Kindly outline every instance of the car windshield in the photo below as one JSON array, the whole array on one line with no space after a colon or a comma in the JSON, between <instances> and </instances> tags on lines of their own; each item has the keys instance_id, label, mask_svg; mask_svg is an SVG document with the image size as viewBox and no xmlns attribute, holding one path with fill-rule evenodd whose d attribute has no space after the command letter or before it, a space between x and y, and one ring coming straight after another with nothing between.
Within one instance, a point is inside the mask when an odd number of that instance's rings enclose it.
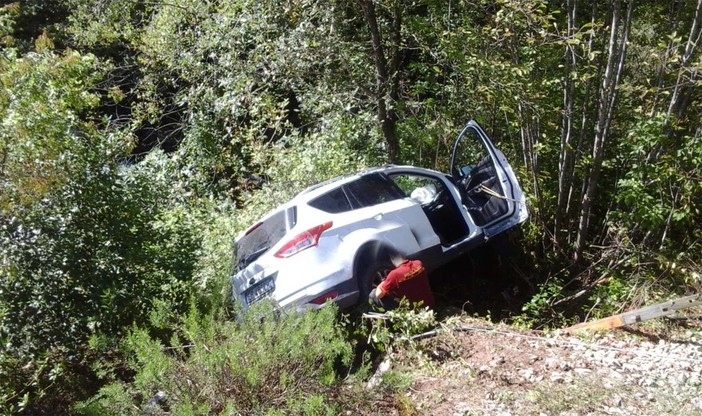
<instances>
[{"instance_id":1,"label":"car windshield","mask_svg":"<svg viewBox=\"0 0 702 416\"><path fill-rule=\"evenodd\" d=\"M249 232L236 242L235 246L236 266L236 270L241 270L257 258L263 254L275 244L282 239L287 231L285 213L285 211L279 211L271 216L263 222L259 223L251 228Z\"/></svg>"}]
</instances>

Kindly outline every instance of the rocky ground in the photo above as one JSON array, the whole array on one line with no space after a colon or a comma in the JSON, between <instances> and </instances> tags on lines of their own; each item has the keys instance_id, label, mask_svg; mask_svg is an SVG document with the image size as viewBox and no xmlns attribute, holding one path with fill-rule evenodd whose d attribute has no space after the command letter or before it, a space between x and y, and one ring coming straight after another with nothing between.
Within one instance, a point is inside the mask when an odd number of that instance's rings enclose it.
<instances>
[{"instance_id":1,"label":"rocky ground","mask_svg":"<svg viewBox=\"0 0 702 416\"><path fill-rule=\"evenodd\" d=\"M393 413L406 415L702 415L702 323L697 319L660 320L651 324L640 324L635 328L619 329L582 336L567 335L558 331L548 333L519 330L464 316L447 321L437 335L419 341L411 351L397 351L389 357L389 370L382 376L387 379L407 378L406 388L400 390Z\"/></svg>"}]
</instances>

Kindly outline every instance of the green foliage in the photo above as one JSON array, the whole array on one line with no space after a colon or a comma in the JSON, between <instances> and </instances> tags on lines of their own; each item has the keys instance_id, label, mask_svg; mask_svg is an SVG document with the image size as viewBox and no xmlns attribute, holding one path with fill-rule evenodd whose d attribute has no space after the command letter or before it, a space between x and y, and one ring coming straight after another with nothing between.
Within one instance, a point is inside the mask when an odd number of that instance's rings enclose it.
<instances>
[{"instance_id":1,"label":"green foliage","mask_svg":"<svg viewBox=\"0 0 702 416\"><path fill-rule=\"evenodd\" d=\"M535 294L522 307L523 314L514 319L515 323L529 327L547 325L557 326L563 323L564 318L558 311L554 310L553 303L563 296L563 285L559 278L552 278L541 284Z\"/></svg>"},{"instance_id":2,"label":"green foliage","mask_svg":"<svg viewBox=\"0 0 702 416\"><path fill-rule=\"evenodd\" d=\"M16 216L3 223L1 236L3 259L0 302L3 306L0 327L4 357L16 357L30 367L47 360L47 368L37 368L41 372L50 372L67 363L77 366L85 365L82 351L90 334L107 334L116 337L132 324L147 325L150 313L156 302L174 313L185 310L192 288L192 279L198 245L194 231L180 224L177 212L169 211L161 193L164 184L154 183L152 178L132 173L119 173L117 166L103 166L87 166L65 184L45 194L42 203L16 212ZM2 376L12 380L14 375L10 373Z\"/></svg>"},{"instance_id":3,"label":"green foliage","mask_svg":"<svg viewBox=\"0 0 702 416\"><path fill-rule=\"evenodd\" d=\"M632 128L626 142L622 143L621 163L626 163L631 167L619 182L616 200L620 205L612 216L626 228L647 236L644 243L650 241L653 236L662 247L666 243L678 246L700 239L700 230L697 226L697 221L702 211L702 173L699 168L702 164L702 140L698 137L678 135L667 126L665 114L659 114L655 117L639 120Z\"/></svg>"},{"instance_id":4,"label":"green foliage","mask_svg":"<svg viewBox=\"0 0 702 416\"><path fill-rule=\"evenodd\" d=\"M137 39L140 33L140 29L148 20L148 15L154 11L154 6L149 4L118 0L102 2L97 2L86 0L67 0L63 2L72 10L66 22L68 34L73 37L73 41L77 46L84 47L99 51L103 48L112 48L121 49L127 44Z\"/></svg>"},{"instance_id":5,"label":"green foliage","mask_svg":"<svg viewBox=\"0 0 702 416\"><path fill-rule=\"evenodd\" d=\"M46 335L49 346L56 343L50 339L73 340L87 328L112 332L143 316L148 310L152 297L169 299L186 288L179 282L188 280L192 269L192 251L196 244L188 232L178 227L159 206L163 201L150 178L133 175L117 176L116 167L108 170L104 165L87 169L80 176L46 195L43 204L26 210L4 225L2 237L5 257L9 260L2 298L7 310L20 316L2 330L19 347L32 348L33 343L21 338L35 332L22 331L22 326L27 325Z\"/></svg>"},{"instance_id":6,"label":"green foliage","mask_svg":"<svg viewBox=\"0 0 702 416\"><path fill-rule=\"evenodd\" d=\"M702 287L701 270L696 259L699 248L699 242L692 243L687 250L672 252L658 248L651 249L631 238L629 230L622 228L612 228L616 233L612 238L618 243L610 248L603 257L607 262L597 269L600 278L589 295L589 302L583 306L582 313L595 317L603 317L622 312L625 307L635 308L669 300L686 294L699 292Z\"/></svg>"},{"instance_id":7,"label":"green foliage","mask_svg":"<svg viewBox=\"0 0 702 416\"><path fill-rule=\"evenodd\" d=\"M10 3L3 5L0 9L0 45L5 46L11 46L14 42L14 38L11 36L14 29L16 17L19 13L20 8L18 3Z\"/></svg>"},{"instance_id":8,"label":"green foliage","mask_svg":"<svg viewBox=\"0 0 702 416\"><path fill-rule=\"evenodd\" d=\"M537 292L523 307L523 314L513 319L516 323L529 326L544 326L561 328L574 320L590 320L610 316L621 312L628 308L636 308L672 299L686 294L698 292L702 286L702 275L696 259L699 243L693 243L688 250L680 252L669 252L665 250L648 248L635 239L628 228L610 227L612 245L604 249L599 258L599 263L594 264L587 274L589 280L581 285L575 285L576 280L572 279L567 286L562 282L562 275L556 275L540 286Z\"/></svg>"},{"instance_id":9,"label":"green foliage","mask_svg":"<svg viewBox=\"0 0 702 416\"><path fill-rule=\"evenodd\" d=\"M34 411L41 396L44 408L64 409L76 398L91 394L102 382L114 380L86 410L105 408L119 414L143 405L163 386L156 374L167 372L171 385L193 394L197 386L210 386L203 369L220 376L224 353L212 361L197 343L224 351L218 340L240 337L244 323L224 323L230 311L228 280L233 236L267 211L312 183L385 161L387 149L375 115L380 97L397 117L396 132L403 162L445 170L456 130L469 118L478 119L510 161L529 200L532 221L524 227L525 278L539 289L524 309L528 322L562 322L561 311L594 317L664 296L672 291L699 290L701 177L699 49L685 37L695 29L695 2L646 3L636 6L622 78L608 136L584 255L592 264L569 264L584 191L589 177L604 65L607 61L611 6L592 8L578 1L564 5L540 0L374 2L387 59L398 57L388 78L397 85L397 95L377 97L376 58L358 2L179 0L157 2L70 0L29 0L1 6L0 14L0 190L0 412ZM431 325L431 317L400 313L367 329L380 347L387 348ZM284 396L289 413L325 413L339 411L326 402L328 390L315 384L308 395ZM132 382L118 352L121 336L134 325L130 352L164 358L163 364L147 358L132 363L140 381ZM231 413L248 409L218 385L228 404L194 400L178 409L197 414L209 408ZM242 386L260 386L266 369L255 367L255 373L241 373ZM246 389L253 411L280 412ZM578 6L569 29L567 5ZM182 315L189 305L207 315ZM391 39L395 23L401 24L399 39ZM175 380L187 370L198 376ZM565 171L573 173L572 183L562 179ZM571 151L572 167L562 159Z\"/></svg>"},{"instance_id":10,"label":"green foliage","mask_svg":"<svg viewBox=\"0 0 702 416\"><path fill-rule=\"evenodd\" d=\"M317 135L344 135L344 141L363 154L375 146L365 112L349 113L354 95L343 85L334 87L339 78L327 79L333 68L354 67L341 61L347 57L348 47L335 41L333 9L314 1L291 3L282 8L278 2L196 2L185 0L159 5L136 6L133 2L115 1L101 8L81 0L76 0L78 7L73 15L72 34L86 46L120 43L127 46L138 59L141 70L137 86L114 85L121 90L131 90L127 97L132 103L132 118L135 126L152 126L165 144L177 142L183 168L189 170L189 185L200 195L224 192L238 193L245 187L236 180L244 174L263 173L269 166L258 163L260 149L300 137L314 147ZM96 25L96 13L106 24Z\"/></svg>"},{"instance_id":11,"label":"green foliage","mask_svg":"<svg viewBox=\"0 0 702 416\"><path fill-rule=\"evenodd\" d=\"M406 299L402 299L398 308L381 313L370 313L364 316L364 321L358 330L362 336L366 336L369 344L381 351L391 351L400 344L410 342L412 336L421 334L436 325L436 317L433 310L426 308L415 308L410 306Z\"/></svg>"},{"instance_id":12,"label":"green foliage","mask_svg":"<svg viewBox=\"0 0 702 416\"><path fill-rule=\"evenodd\" d=\"M185 311L192 293L199 245L197 229L169 189L168 177L156 176L148 163L130 167L119 162L130 149L128 135L116 130L102 130L92 114L101 99L91 90L99 75L96 58L69 51L60 56L48 50L19 58L10 51L4 51L0 104L3 120L0 130L0 183L2 187L0 223L0 333L0 408L4 411L17 410L44 401L46 407L65 407L66 403L90 390L97 379L88 367L100 352L88 350L87 340L94 336L120 337L134 323L148 328L152 311L156 306L173 312Z\"/></svg>"},{"instance_id":13,"label":"green foliage","mask_svg":"<svg viewBox=\"0 0 702 416\"><path fill-rule=\"evenodd\" d=\"M145 178L160 192L163 199L160 202L164 211L163 218L155 218L159 228L180 228L194 233L195 246L171 247L166 250L192 250L190 253L179 253L191 270L191 279L196 291L194 295L204 310L221 310L228 302L228 277L231 266L232 242L238 231L249 225L240 222L246 211L236 208L234 202L224 196L203 198L196 197L192 187L191 171L184 165L181 154L177 153L166 154L160 151L153 151L140 162L129 167L131 174Z\"/></svg>"},{"instance_id":14,"label":"green foliage","mask_svg":"<svg viewBox=\"0 0 702 416\"><path fill-rule=\"evenodd\" d=\"M19 57L11 50L4 50L0 58L0 115L3 121L0 125L0 179L0 208L11 211L15 206L34 203L42 199L44 193L64 182L69 171L89 158L98 156L113 157L125 147L124 138L119 135L112 135L103 142L97 135L97 125L86 115L99 104L99 98L91 89L98 76L96 59L90 55L82 55L70 51L60 55L47 51ZM95 150L87 154L74 151L79 148L89 148L95 146Z\"/></svg>"},{"instance_id":15,"label":"green foliage","mask_svg":"<svg viewBox=\"0 0 702 416\"><path fill-rule=\"evenodd\" d=\"M14 2L3 2L3 6L0 6L0 45L15 48L23 52L31 50L36 45L37 37L46 39L50 36L57 38L61 47L63 38L63 25L68 14L68 6L66 0L23 0Z\"/></svg>"},{"instance_id":16,"label":"green foliage","mask_svg":"<svg viewBox=\"0 0 702 416\"><path fill-rule=\"evenodd\" d=\"M191 310L167 347L144 330L135 328L127 339L125 347L136 376L132 384L117 383L104 387L96 397L81 404L78 410L86 414L165 414L167 408L170 413L185 415L198 414L338 414L339 409L330 397L339 381L335 368L336 364L349 365L351 357L351 347L339 325L337 309L332 305L303 314L284 314L273 310L270 305L262 305L249 311L236 322L224 321L210 315L203 315ZM165 398L161 404L154 404L155 392L160 392Z\"/></svg>"}]
</instances>

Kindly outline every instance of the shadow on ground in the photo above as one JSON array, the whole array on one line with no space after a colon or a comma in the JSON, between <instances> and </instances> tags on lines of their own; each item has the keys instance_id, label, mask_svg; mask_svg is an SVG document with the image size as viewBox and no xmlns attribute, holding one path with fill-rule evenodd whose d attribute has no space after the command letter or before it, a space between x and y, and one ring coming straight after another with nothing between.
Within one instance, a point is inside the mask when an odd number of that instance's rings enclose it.
<instances>
[{"instance_id":1,"label":"shadow on ground","mask_svg":"<svg viewBox=\"0 0 702 416\"><path fill-rule=\"evenodd\" d=\"M488 316L495 322L522 312L522 307L534 293L534 285L530 281L527 274L519 264L521 251L512 238L505 236L496 239L433 271L430 276L431 285L437 302L437 310L457 308L471 315Z\"/></svg>"}]
</instances>

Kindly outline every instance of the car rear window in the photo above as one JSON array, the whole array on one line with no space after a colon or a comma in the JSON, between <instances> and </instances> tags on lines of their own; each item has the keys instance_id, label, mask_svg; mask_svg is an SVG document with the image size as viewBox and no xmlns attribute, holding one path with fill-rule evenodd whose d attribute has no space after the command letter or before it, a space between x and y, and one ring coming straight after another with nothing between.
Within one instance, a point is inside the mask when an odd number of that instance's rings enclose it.
<instances>
[{"instance_id":1,"label":"car rear window","mask_svg":"<svg viewBox=\"0 0 702 416\"><path fill-rule=\"evenodd\" d=\"M237 266L237 271L245 267L263 254L275 244L283 238L287 231L286 214L284 210L275 213L264 221L253 226L248 233L236 242L235 247L235 251ZM295 210L290 210L293 217Z\"/></svg>"}]
</instances>

